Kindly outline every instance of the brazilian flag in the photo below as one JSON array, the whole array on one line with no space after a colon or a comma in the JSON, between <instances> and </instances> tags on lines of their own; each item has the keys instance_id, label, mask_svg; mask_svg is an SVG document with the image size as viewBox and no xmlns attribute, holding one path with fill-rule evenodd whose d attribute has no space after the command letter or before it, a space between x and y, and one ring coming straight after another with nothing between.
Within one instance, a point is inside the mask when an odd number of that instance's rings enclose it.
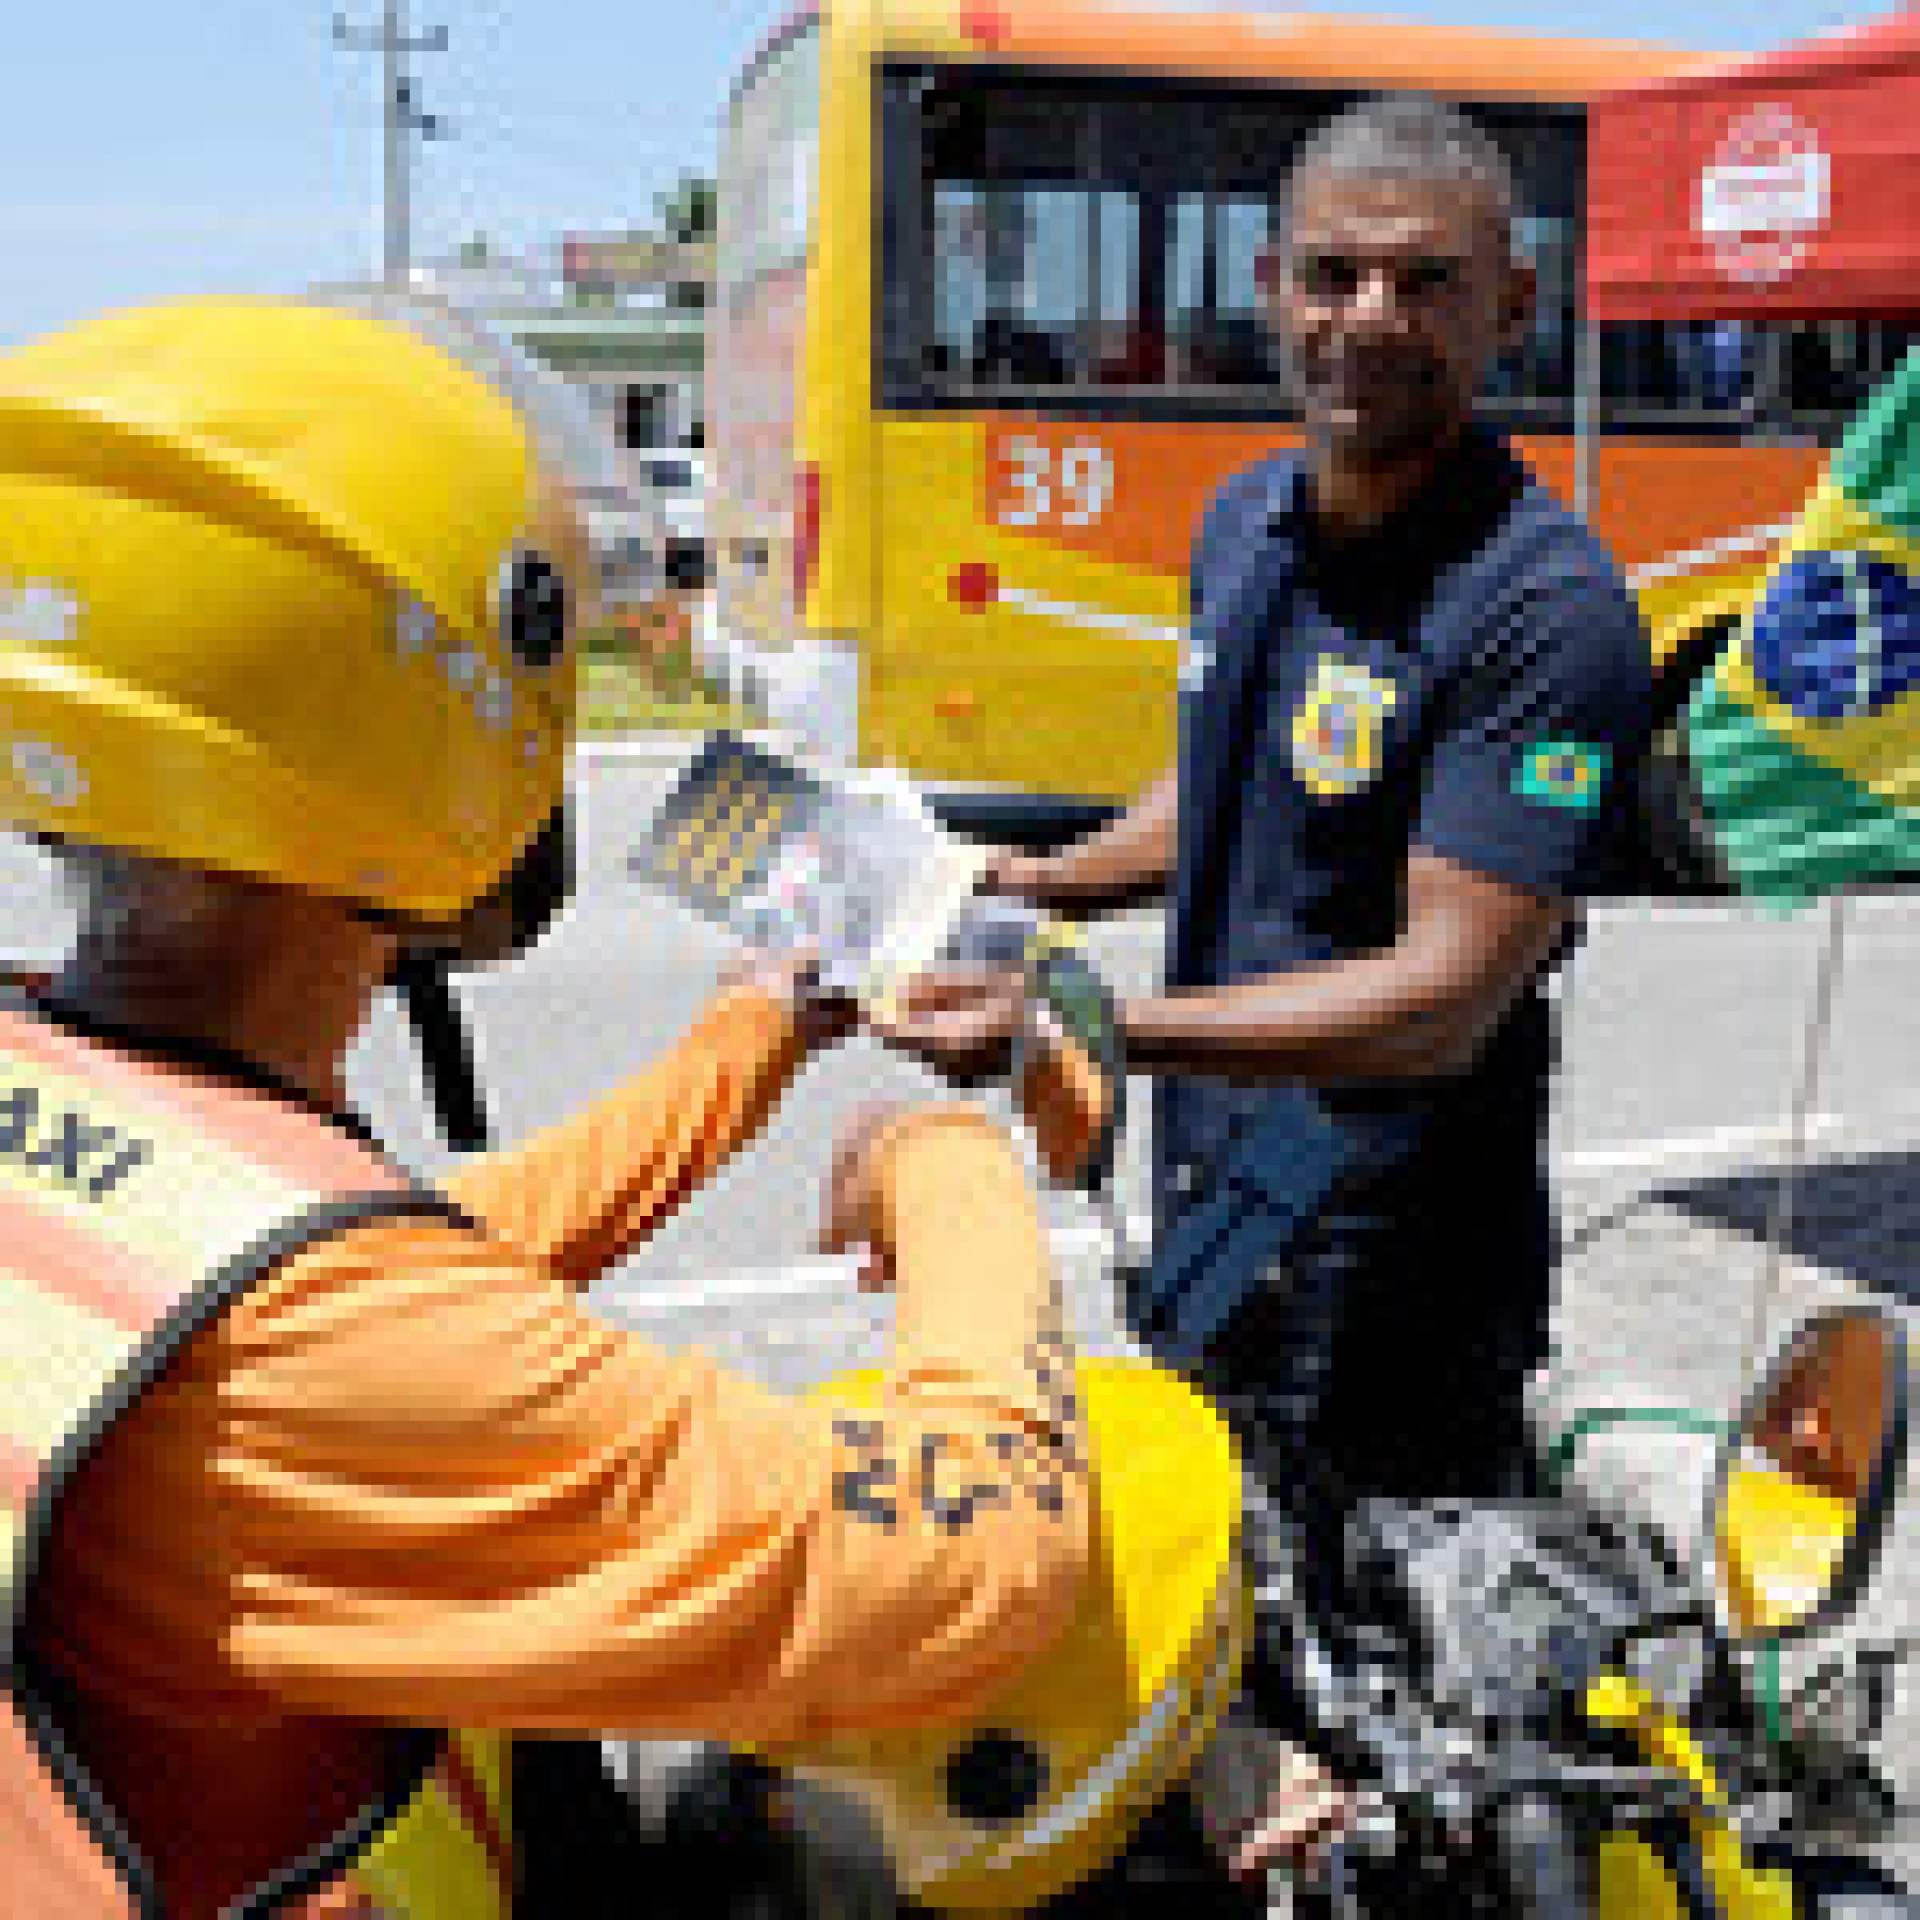
<instances>
[{"instance_id":1,"label":"brazilian flag","mask_svg":"<svg viewBox=\"0 0 1920 1920\"><path fill-rule=\"evenodd\" d=\"M1914 351L1853 423L1805 507L1753 610L1694 696L1688 718L1690 755L1716 838L1743 890L1779 905L1799 906L1824 891L1895 873L1920 874L1920 350Z\"/></svg>"}]
</instances>

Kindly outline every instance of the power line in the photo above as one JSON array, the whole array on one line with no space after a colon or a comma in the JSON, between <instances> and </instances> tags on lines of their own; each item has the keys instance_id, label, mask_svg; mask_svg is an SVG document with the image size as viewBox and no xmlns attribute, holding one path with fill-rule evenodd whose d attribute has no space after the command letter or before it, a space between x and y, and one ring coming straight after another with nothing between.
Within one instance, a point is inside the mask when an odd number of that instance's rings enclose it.
<instances>
[{"instance_id":1,"label":"power line","mask_svg":"<svg viewBox=\"0 0 1920 1920\"><path fill-rule=\"evenodd\" d=\"M335 16L335 45L347 50L381 53L383 60L382 100L384 133L383 195L383 270L388 281L403 281L411 261L411 137L438 138L443 132L440 120L417 109L412 78L401 69L403 54L446 51L446 28L438 26L417 40L406 37L404 0L386 0L382 30L377 37L360 34L350 27L344 15Z\"/></svg>"},{"instance_id":2,"label":"power line","mask_svg":"<svg viewBox=\"0 0 1920 1920\"><path fill-rule=\"evenodd\" d=\"M421 113L414 81L400 68L402 54L447 49L444 27L413 40L406 35L404 5L387 4L382 30L359 35L342 16L335 19L335 40L342 48L383 54L381 107L385 149L384 270L389 277L404 275L418 246L475 219L488 222L482 178L497 175L500 161L518 162L514 170L631 179L635 172L659 175L645 196L651 201L674 190L682 177L712 175L716 156L652 130L640 136L616 111L600 115L573 104L564 114L529 102L522 92L503 94L484 52L477 69L463 63L461 95L451 115ZM458 137L474 149L481 168L423 193L412 168L412 137ZM476 12L500 33L480 32L482 49L508 38L508 8L482 0ZM769 0L710 0L729 24L765 10ZM725 124L724 106L692 117L699 133L711 138ZM604 141L593 129L603 125L609 130Z\"/></svg>"}]
</instances>

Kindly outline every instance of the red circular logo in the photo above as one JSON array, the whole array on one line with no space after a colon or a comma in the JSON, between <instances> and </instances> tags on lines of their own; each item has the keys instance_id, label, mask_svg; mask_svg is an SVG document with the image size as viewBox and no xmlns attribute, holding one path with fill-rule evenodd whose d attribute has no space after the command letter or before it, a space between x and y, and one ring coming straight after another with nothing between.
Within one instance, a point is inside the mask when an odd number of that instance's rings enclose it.
<instances>
[{"instance_id":1,"label":"red circular logo","mask_svg":"<svg viewBox=\"0 0 1920 1920\"><path fill-rule=\"evenodd\" d=\"M1731 124L1700 178L1696 222L1723 274L1744 284L1762 286L1781 280L1804 264L1816 235L1829 216L1829 159L1815 131L1781 103L1762 103Z\"/></svg>"}]
</instances>

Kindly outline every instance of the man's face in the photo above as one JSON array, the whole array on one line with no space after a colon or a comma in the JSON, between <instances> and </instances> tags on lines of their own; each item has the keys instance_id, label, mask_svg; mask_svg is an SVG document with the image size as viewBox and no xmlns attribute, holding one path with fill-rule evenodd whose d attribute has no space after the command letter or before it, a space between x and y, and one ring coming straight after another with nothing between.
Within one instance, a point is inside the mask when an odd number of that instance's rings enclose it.
<instances>
[{"instance_id":1,"label":"man's face","mask_svg":"<svg viewBox=\"0 0 1920 1920\"><path fill-rule=\"evenodd\" d=\"M1360 468L1383 467L1450 437L1470 418L1476 397L1501 354L1523 334L1532 300L1531 272L1511 259L1506 236L1483 197L1453 183L1318 174L1296 183L1291 234L1279 262L1270 312L1311 437L1338 458Z\"/></svg>"}]
</instances>

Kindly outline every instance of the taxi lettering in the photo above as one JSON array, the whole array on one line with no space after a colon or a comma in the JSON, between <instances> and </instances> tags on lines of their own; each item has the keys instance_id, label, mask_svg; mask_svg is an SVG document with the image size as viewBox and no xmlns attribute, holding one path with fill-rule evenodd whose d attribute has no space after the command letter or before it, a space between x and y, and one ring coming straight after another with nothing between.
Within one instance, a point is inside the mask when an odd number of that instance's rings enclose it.
<instances>
[{"instance_id":1,"label":"taxi lettering","mask_svg":"<svg viewBox=\"0 0 1920 1920\"><path fill-rule=\"evenodd\" d=\"M39 1092L29 1085L0 1090L0 1160L53 1176L61 1184L94 1200L104 1199L138 1167L153 1158L152 1144L91 1120L83 1112L70 1107L44 1108Z\"/></svg>"}]
</instances>

